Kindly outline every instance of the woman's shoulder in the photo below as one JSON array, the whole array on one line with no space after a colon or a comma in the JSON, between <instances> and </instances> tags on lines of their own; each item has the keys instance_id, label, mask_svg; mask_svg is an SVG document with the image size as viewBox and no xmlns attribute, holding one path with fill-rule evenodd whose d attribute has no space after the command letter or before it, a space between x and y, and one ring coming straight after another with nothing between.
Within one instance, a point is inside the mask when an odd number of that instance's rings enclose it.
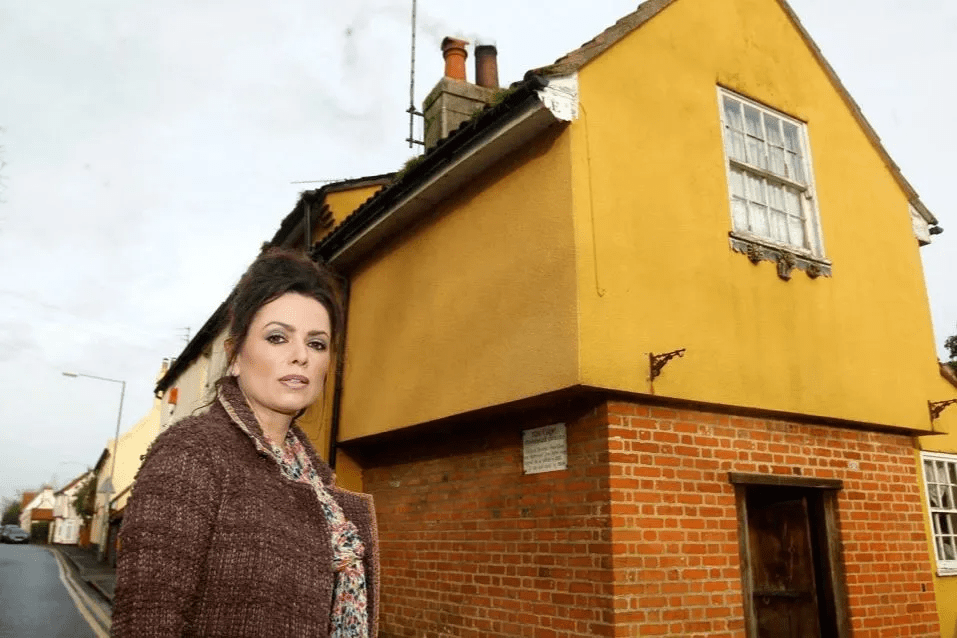
<instances>
[{"instance_id":1,"label":"woman's shoulder","mask_svg":"<svg viewBox=\"0 0 957 638\"><path fill-rule=\"evenodd\" d=\"M226 446L235 445L236 429L231 423L227 414L217 403L204 412L188 416L172 424L156 437L148 450L146 458L163 449L175 449L205 455Z\"/></svg>"}]
</instances>

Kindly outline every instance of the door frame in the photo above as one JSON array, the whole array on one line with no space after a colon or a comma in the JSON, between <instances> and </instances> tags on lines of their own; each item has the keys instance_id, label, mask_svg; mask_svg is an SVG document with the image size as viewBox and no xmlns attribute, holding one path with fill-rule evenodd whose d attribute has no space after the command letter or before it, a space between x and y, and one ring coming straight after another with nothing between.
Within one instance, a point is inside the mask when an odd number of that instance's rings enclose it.
<instances>
[{"instance_id":1,"label":"door frame","mask_svg":"<svg viewBox=\"0 0 957 638\"><path fill-rule=\"evenodd\" d=\"M836 479L820 479L792 476L755 474L729 472L729 482L734 486L738 524L738 537L741 562L742 595L745 617L745 626L747 638L758 638L757 619L753 599L753 582L747 510L747 495L749 487L785 487L798 488L813 495L824 510L813 517L823 523L823 529L810 530L823 545L827 555L822 557L828 573L816 575L816 579L825 579L823 584L827 588L837 633L835 638L851 638L851 630L837 503L837 494L843 487L843 481ZM829 636L825 632L822 626L822 636Z\"/></svg>"}]
</instances>

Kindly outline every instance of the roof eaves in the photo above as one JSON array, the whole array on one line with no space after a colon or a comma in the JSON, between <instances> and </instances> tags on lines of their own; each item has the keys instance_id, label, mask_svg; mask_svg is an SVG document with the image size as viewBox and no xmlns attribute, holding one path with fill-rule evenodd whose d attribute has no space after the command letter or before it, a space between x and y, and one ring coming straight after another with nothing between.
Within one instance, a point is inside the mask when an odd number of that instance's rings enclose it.
<instances>
[{"instance_id":1,"label":"roof eaves","mask_svg":"<svg viewBox=\"0 0 957 638\"><path fill-rule=\"evenodd\" d=\"M342 267L349 259L343 257L344 251L352 245L372 227L384 220L413 193L432 181L460 159L462 155L482 146L494 132L506 127L513 118L518 118L530 109L542 106L537 92L547 86L547 81L537 75L530 72L523 81L513 85L499 104L487 107L465 122L430 150L415 164L399 175L394 182L377 193L355 211L327 236L317 243L313 250L315 255L333 266Z\"/></svg>"},{"instance_id":2,"label":"roof eaves","mask_svg":"<svg viewBox=\"0 0 957 638\"><path fill-rule=\"evenodd\" d=\"M619 19L616 23L576 49L559 58L552 64L532 70L533 72L546 77L568 75L579 70L630 33L639 28L677 0L647 0L638 6L635 11Z\"/></svg>"},{"instance_id":3,"label":"roof eaves","mask_svg":"<svg viewBox=\"0 0 957 638\"><path fill-rule=\"evenodd\" d=\"M304 219L305 206L323 202L327 194L362 186L371 185L387 185L394 177L395 173L386 173L378 175L347 179L328 183L317 189L302 191L296 205L284 218L269 244L275 246L283 245L294 233Z\"/></svg>"}]
</instances>

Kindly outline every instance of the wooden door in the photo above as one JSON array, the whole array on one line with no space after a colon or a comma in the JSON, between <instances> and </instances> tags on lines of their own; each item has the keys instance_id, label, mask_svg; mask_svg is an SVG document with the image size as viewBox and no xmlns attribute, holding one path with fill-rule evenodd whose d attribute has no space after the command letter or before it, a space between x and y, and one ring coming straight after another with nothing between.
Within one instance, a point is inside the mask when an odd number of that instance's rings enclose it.
<instances>
[{"instance_id":1,"label":"wooden door","mask_svg":"<svg viewBox=\"0 0 957 638\"><path fill-rule=\"evenodd\" d=\"M747 513L752 585L751 593L759 638L821 638L814 551L811 536L811 520L806 496L781 495L766 492L750 494L747 500Z\"/></svg>"}]
</instances>

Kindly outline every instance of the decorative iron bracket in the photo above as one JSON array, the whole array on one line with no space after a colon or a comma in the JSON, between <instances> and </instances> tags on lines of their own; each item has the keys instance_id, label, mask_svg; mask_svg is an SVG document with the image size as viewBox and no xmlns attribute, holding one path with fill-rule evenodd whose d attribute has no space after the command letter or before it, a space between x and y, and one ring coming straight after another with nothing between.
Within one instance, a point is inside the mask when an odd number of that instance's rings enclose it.
<instances>
[{"instance_id":1,"label":"decorative iron bracket","mask_svg":"<svg viewBox=\"0 0 957 638\"><path fill-rule=\"evenodd\" d=\"M649 353L650 373L651 374L650 379L652 381L661 374L661 371L667 362L676 357L682 357L686 349L682 348L677 350L657 355L653 353Z\"/></svg>"},{"instance_id":2,"label":"decorative iron bracket","mask_svg":"<svg viewBox=\"0 0 957 638\"><path fill-rule=\"evenodd\" d=\"M935 402L928 401L928 405L931 418L931 421L936 420L943 411L944 409L953 404L957 403L957 399L952 399Z\"/></svg>"}]
</instances>

